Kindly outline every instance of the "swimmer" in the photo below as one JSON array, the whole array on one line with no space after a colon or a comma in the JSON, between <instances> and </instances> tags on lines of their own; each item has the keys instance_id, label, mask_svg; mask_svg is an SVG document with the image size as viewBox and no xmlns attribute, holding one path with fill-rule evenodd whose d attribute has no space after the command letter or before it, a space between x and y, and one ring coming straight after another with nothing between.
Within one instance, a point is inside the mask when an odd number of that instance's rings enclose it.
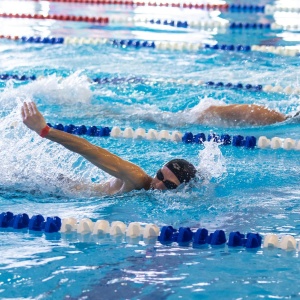
<instances>
[{"instance_id":1,"label":"swimmer","mask_svg":"<svg viewBox=\"0 0 300 300\"><path fill-rule=\"evenodd\" d=\"M205 125L218 125L222 124L228 126L238 126L253 125L260 126L273 124L277 123L282 122L290 118L290 117L274 110L271 110L263 106L254 104L249 105L247 104L228 104L230 105L215 106L213 105L204 110L197 119L197 123ZM299 112L292 117L298 116L300 112Z\"/></svg>"},{"instance_id":2,"label":"swimmer","mask_svg":"<svg viewBox=\"0 0 300 300\"><path fill-rule=\"evenodd\" d=\"M24 103L21 109L21 113L23 122L28 128L34 131L41 136L59 144L71 151L79 154L99 168L114 177L112 180L102 184L95 184L95 190L102 194L111 194L123 193L135 190L146 189L144 190L155 189L160 190L175 189L180 185L188 182L196 176L196 169L192 164L183 159L173 159L160 168L154 177L149 176L143 169L136 165L119 157L104 149L93 144L82 138L47 126L46 122L43 116L39 111L34 102Z\"/></svg>"},{"instance_id":3,"label":"swimmer","mask_svg":"<svg viewBox=\"0 0 300 300\"><path fill-rule=\"evenodd\" d=\"M299 122L300 120L300 110L295 114L286 115L262 105L252 104L222 104L218 101L208 98L203 98L196 106L176 112L166 111L162 111L154 107L153 109L137 107L134 110L128 106L118 106L118 110L110 108L105 111L111 117L117 115L119 119L125 118L124 120L139 118L150 122L164 124L177 127L181 125L184 126L188 124L197 124L207 126L213 126L226 128L231 127L260 126L264 126L284 122L288 120ZM95 116L99 113L96 109Z\"/></svg>"}]
</instances>

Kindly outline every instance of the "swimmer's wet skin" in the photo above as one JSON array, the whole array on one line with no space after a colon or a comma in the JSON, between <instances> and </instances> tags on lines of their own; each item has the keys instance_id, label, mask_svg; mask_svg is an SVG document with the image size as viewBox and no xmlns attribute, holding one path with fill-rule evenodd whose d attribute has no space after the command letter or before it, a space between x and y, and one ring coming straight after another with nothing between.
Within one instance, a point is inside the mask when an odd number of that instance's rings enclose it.
<instances>
[{"instance_id":1,"label":"swimmer's wet skin","mask_svg":"<svg viewBox=\"0 0 300 300\"><path fill-rule=\"evenodd\" d=\"M195 167L184 159L176 159L169 162L162 167L154 178L150 176L138 166L117 156L102 148L94 145L84 139L74 135L49 127L44 118L37 108L35 102L24 103L21 109L22 121L28 128L34 131L42 137L46 138L63 146L69 150L82 156L99 168L114 177L111 181L103 184L95 184L95 190L102 194L114 194L128 192L132 190L148 189L156 189L160 190L173 189L183 183L186 183L196 176L196 171Z\"/></svg>"},{"instance_id":2,"label":"swimmer's wet skin","mask_svg":"<svg viewBox=\"0 0 300 300\"><path fill-rule=\"evenodd\" d=\"M216 106L211 106L201 113L201 114L198 118L199 124L214 125L214 123L220 124L222 121L225 125L236 126L254 125L259 126L268 125L285 121L288 117L276 111L267 108L263 106L252 104L251 105L245 104L230 104L232 105Z\"/></svg>"}]
</instances>

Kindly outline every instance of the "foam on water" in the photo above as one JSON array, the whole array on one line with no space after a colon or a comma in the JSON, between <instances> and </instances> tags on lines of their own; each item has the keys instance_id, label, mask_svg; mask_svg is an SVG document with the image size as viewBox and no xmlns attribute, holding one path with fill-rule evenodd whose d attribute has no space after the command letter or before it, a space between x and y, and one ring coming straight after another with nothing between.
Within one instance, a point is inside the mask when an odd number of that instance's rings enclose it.
<instances>
[{"instance_id":1,"label":"foam on water","mask_svg":"<svg viewBox=\"0 0 300 300\"><path fill-rule=\"evenodd\" d=\"M201 114L202 113L211 106L219 106L226 105L226 103L222 100L216 100L212 98L208 97L205 97L202 99L199 98L199 103L191 109L186 111L183 111L183 117L186 123L193 124L197 123L198 121L198 119Z\"/></svg>"},{"instance_id":2,"label":"foam on water","mask_svg":"<svg viewBox=\"0 0 300 300\"><path fill-rule=\"evenodd\" d=\"M137 103L132 106L132 104L128 105L129 104L117 103L113 105L113 106L106 102L101 102L97 105L97 109L94 109L88 113L88 117L92 118L97 117L101 114L105 114L107 118L130 121L138 120L143 121L151 122L162 125L174 127L178 127L183 126L187 124L197 124L197 120L201 113L211 105L219 106L221 105L225 105L225 102L221 100L217 100L210 97L204 97L203 99L199 99L199 103L191 109L189 108L179 111L175 112L162 110L155 104L141 104ZM102 95L106 96L106 92L102 91Z\"/></svg>"},{"instance_id":3,"label":"foam on water","mask_svg":"<svg viewBox=\"0 0 300 300\"><path fill-rule=\"evenodd\" d=\"M2 107L11 109L15 106L17 97L26 98L26 97L38 102L42 102L46 104L58 104L58 105L74 103L83 103L85 104L90 103L92 96L91 86L92 84L89 78L78 71L65 78L54 74L45 77L41 77L36 80L15 88L13 80L8 81L4 90L0 95L0 103Z\"/></svg>"},{"instance_id":4,"label":"foam on water","mask_svg":"<svg viewBox=\"0 0 300 300\"><path fill-rule=\"evenodd\" d=\"M221 180L226 173L226 162L224 157L222 154L218 143L211 141L205 141L203 150L199 151L199 163L197 169L198 171L204 179L204 182L207 183L213 179L213 180L217 181Z\"/></svg>"}]
</instances>

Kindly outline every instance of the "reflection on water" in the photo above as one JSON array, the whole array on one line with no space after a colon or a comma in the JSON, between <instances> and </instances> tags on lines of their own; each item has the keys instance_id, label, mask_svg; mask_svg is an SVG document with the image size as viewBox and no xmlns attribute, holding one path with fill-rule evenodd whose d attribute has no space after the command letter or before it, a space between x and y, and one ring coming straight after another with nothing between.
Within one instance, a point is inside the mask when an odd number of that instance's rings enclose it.
<instances>
[{"instance_id":1,"label":"reflection on water","mask_svg":"<svg viewBox=\"0 0 300 300\"><path fill-rule=\"evenodd\" d=\"M287 114L292 114L299 109L299 95L275 94L180 83L179 79L234 83L291 86L298 87L299 57L286 57L264 53L249 53L203 50L193 53L151 49L123 49L100 45L58 45L22 44L1 39L0 54L2 73L37 76L38 80L32 82L0 81L0 145L1 165L0 188L0 212L7 211L65 218L101 220L130 222L153 223L158 226L189 227L194 231L199 228L207 228L209 232L219 229L225 230L227 237L231 231L285 234L299 238L299 151L226 147L208 143L204 145L129 139L85 137L92 142L143 167L151 176L164 163L174 157L183 157L197 165L205 179L174 191L137 191L112 197L90 193L89 185L109 179L107 175L78 156L28 131L20 120L20 106L23 100L35 100L50 123L126 127L199 133L221 133L300 139L299 124L290 122L264 127L226 128L199 125L194 122L198 114L211 104L250 103L260 104ZM298 251L286 252L280 249L253 249L203 246L198 248L187 245L181 247L176 243L165 245L136 238L65 234L47 234L25 230L1 229L0 233L1 249L0 278L0 298L69 299L98 299L104 296L109 299L234 299L251 297L272 298L299 298L298 276L299 270ZM23 36L65 36L160 40L236 44L287 44L296 46L299 42L298 34L292 28L281 31L235 31L210 28L199 30L139 22L128 24L115 23L105 27L95 24L42 20L1 18L0 34ZM109 15L113 17L140 17L181 20L210 20L226 22L275 22L285 25L295 25L295 14L278 13L274 15L235 13L154 7L127 8L120 6L110 6L24 1L0 1L0 11L21 13L95 15ZM138 78L137 82L97 84L91 80L97 78ZM72 188L75 181L86 185L84 190L77 191ZM274 5L296 5L278 0Z\"/></svg>"}]
</instances>

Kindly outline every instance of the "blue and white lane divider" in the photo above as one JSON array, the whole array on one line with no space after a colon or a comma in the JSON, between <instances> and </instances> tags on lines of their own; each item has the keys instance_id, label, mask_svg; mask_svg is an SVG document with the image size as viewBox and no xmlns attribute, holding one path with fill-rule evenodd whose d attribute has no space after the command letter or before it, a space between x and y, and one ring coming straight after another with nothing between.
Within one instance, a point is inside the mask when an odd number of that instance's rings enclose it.
<instances>
[{"instance_id":1,"label":"blue and white lane divider","mask_svg":"<svg viewBox=\"0 0 300 300\"><path fill-rule=\"evenodd\" d=\"M300 54L300 50L299 46L281 46L247 45L217 44L213 45L209 44L182 42L155 41L124 39L89 38L65 37L66 38L61 37L57 38L53 37L24 37L2 36L0 38L18 41L25 43L52 44L52 45L59 44L71 44L75 45L77 44L82 45L86 44L97 45L108 45L121 48L134 48L136 49L149 48L161 50L180 51L197 52L203 49L208 49L215 50L245 52L254 51L270 53L285 56L297 56Z\"/></svg>"},{"instance_id":2,"label":"blue and white lane divider","mask_svg":"<svg viewBox=\"0 0 300 300\"><path fill-rule=\"evenodd\" d=\"M189 144L193 143L200 144L206 141L210 141L219 143L223 145L231 145L236 147L255 148L266 148L277 149L281 148L287 150L300 150L300 140L297 141L290 138L283 139L278 137L274 137L270 139L264 136L257 138L253 136L245 136L239 135L231 136L227 134L219 135L215 133L209 133L206 137L205 133L200 133L194 134L191 132L182 133L179 131L172 131L164 130L158 131L154 129L150 129L147 131L142 128L137 128L135 131L132 127L127 127L122 131L120 127L116 126L111 128L107 127L87 126L84 125L78 126L72 124L66 125L59 123L53 125L49 123L47 124L55 129L70 133L70 134L94 136L99 137L129 138L134 139L144 139L151 140L166 141L183 142Z\"/></svg>"},{"instance_id":3,"label":"blue and white lane divider","mask_svg":"<svg viewBox=\"0 0 300 300\"><path fill-rule=\"evenodd\" d=\"M188 227L181 227L177 230L171 226L164 226L161 228L154 224L142 224L138 222L132 222L127 225L120 221L115 221L110 224L107 220L98 220L95 222L88 218L82 219L78 222L74 217L62 219L57 216L45 218L43 215L33 215L31 218L25 213L15 215L10 212L2 212L0 215L0 228L23 229L27 229L31 231L50 233L60 233L64 235L72 235L74 234L83 236L90 235L98 237L111 236L111 237L122 236L126 236L129 242L137 239L142 240L146 243L158 241L163 244L167 244L178 243L179 246L186 246L191 245L195 248L205 245L218 246L227 244L230 247L261 248L280 248L286 250L300 250L300 244L292 235L281 235L269 234L265 235L263 243L262 244L263 237L257 233L251 233L243 234L238 231L230 233L227 240L225 230L219 230L209 233L207 229L203 228L192 230Z\"/></svg>"},{"instance_id":4,"label":"blue and white lane divider","mask_svg":"<svg viewBox=\"0 0 300 300\"><path fill-rule=\"evenodd\" d=\"M260 6L255 5L229 4L228 7L225 12L229 12L248 13L263 13L267 15L272 15L276 12L277 12L300 13L300 6L296 7L280 5L272 5L268 4Z\"/></svg>"},{"instance_id":5,"label":"blue and white lane divider","mask_svg":"<svg viewBox=\"0 0 300 300\"><path fill-rule=\"evenodd\" d=\"M134 18L126 17L115 17L110 19L110 24L130 24L143 23L148 24L168 26L180 28L205 29L212 28L222 30L232 29L247 30L280 30L285 29L281 25L274 23L255 23L229 22L227 21L221 22L213 20L199 21L194 21L162 19L153 18L133 17ZM299 29L299 27L295 27L295 30Z\"/></svg>"},{"instance_id":6,"label":"blue and white lane divider","mask_svg":"<svg viewBox=\"0 0 300 300\"><path fill-rule=\"evenodd\" d=\"M283 25L275 23L259 23L255 22L251 23L235 22L208 20L203 21L203 20L186 21L186 20L168 20L153 18L133 17L135 18L121 17L114 18L110 18L110 25L115 24L121 24L128 25L144 23L145 24L152 24L158 26L169 26L179 28L203 29L217 29L221 34L229 30L249 31L251 30L258 31L264 30L271 31L269 30L276 31L286 30L297 31L300 29L300 24L288 24Z\"/></svg>"},{"instance_id":7,"label":"blue and white lane divider","mask_svg":"<svg viewBox=\"0 0 300 300\"><path fill-rule=\"evenodd\" d=\"M194 79L184 79L156 78L123 77L110 78L106 77L97 77L89 80L100 85L107 84L119 85L120 84L141 84L154 83L184 85L199 86L215 88L224 89L238 90L242 90L254 92L258 92L262 91L268 93L279 93L291 95L292 94L296 95L300 93L300 87L296 86L296 87L289 86L283 87L279 85L268 85L240 83L232 83L230 82L226 83L222 82L206 81ZM30 75L32 76L4 73L0 75L0 81L10 80L23 81L29 81L38 80L46 77L42 76Z\"/></svg>"},{"instance_id":8,"label":"blue and white lane divider","mask_svg":"<svg viewBox=\"0 0 300 300\"><path fill-rule=\"evenodd\" d=\"M0 14L0 17L11 18L25 18L36 19L40 20L44 18L53 20L64 21L67 19L71 21L89 22L101 24L106 26L117 25L121 25L130 26L144 24L152 24L158 26L169 26L178 28L207 29L215 29L223 31L228 29L233 30L237 29L240 30L288 30L299 30L300 25L296 24L291 25L290 26L288 22L286 25L282 25L275 23L266 23L254 22L250 23L236 22L209 20L190 20L192 21L173 19L159 19L154 16L145 18L146 17L137 16L131 17L125 16L121 16L105 18L100 18L100 21L96 18L85 16L67 16L47 15L49 16L37 15L33 16L24 14L20 15L9 14L3 13L5 14Z\"/></svg>"}]
</instances>

